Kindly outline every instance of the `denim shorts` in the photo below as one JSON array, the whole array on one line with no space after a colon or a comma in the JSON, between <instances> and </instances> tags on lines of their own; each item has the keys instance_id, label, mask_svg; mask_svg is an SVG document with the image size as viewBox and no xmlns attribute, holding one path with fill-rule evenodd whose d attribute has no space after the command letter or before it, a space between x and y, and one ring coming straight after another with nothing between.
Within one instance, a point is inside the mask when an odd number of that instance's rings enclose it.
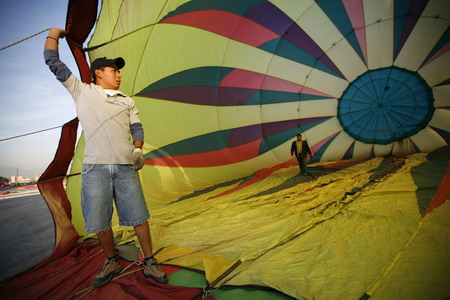
<instances>
[{"instance_id":1,"label":"denim shorts","mask_svg":"<svg viewBox=\"0 0 450 300\"><path fill-rule=\"evenodd\" d=\"M111 222L113 210L113 198L116 205L120 226L134 226L139 225L148 220L150 216L145 201L140 182L138 172L134 170L132 165L85 164L82 166L82 185L81 198L82 210L85 221L85 228L87 233L96 233L108 230L111 226Z\"/></svg>"}]
</instances>

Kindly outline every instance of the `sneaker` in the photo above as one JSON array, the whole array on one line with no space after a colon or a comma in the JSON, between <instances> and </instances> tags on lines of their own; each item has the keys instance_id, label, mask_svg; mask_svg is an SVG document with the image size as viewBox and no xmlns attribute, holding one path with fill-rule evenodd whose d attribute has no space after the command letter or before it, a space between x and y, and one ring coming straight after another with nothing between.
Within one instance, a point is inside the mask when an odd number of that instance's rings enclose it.
<instances>
[{"instance_id":1,"label":"sneaker","mask_svg":"<svg viewBox=\"0 0 450 300\"><path fill-rule=\"evenodd\" d=\"M96 287L101 287L105 285L110 282L113 278L115 276L119 274L122 270L122 268L118 257L116 256L117 257L107 258L105 261L102 269L99 274L96 275L93 282L93 286Z\"/></svg>"},{"instance_id":2,"label":"sneaker","mask_svg":"<svg viewBox=\"0 0 450 300\"><path fill-rule=\"evenodd\" d=\"M159 264L156 258L152 257L144 260L144 267L143 272L145 277L150 278L162 284L166 284L168 281L167 277L165 273L159 266Z\"/></svg>"}]
</instances>

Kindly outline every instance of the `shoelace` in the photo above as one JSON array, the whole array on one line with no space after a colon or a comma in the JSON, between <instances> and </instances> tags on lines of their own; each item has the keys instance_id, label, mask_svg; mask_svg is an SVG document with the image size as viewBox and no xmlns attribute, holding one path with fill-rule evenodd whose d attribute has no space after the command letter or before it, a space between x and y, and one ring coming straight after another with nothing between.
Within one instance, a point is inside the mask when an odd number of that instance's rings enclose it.
<instances>
[{"instance_id":1,"label":"shoelace","mask_svg":"<svg viewBox=\"0 0 450 300\"><path fill-rule=\"evenodd\" d=\"M104 264L102 269L100 273L106 273L106 272L109 268L115 261L114 259L108 259L108 261Z\"/></svg>"},{"instance_id":2,"label":"shoelace","mask_svg":"<svg viewBox=\"0 0 450 300\"><path fill-rule=\"evenodd\" d=\"M150 259L146 261L145 262L146 265L155 266L159 266L159 264L156 260L152 259Z\"/></svg>"}]
</instances>

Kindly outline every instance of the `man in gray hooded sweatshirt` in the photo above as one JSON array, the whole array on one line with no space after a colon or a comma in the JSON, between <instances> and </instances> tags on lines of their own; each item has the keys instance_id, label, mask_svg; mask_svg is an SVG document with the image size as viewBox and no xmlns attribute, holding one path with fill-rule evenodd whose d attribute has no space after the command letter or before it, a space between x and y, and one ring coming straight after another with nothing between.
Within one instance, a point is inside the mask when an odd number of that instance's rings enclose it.
<instances>
[{"instance_id":1,"label":"man in gray hooded sweatshirt","mask_svg":"<svg viewBox=\"0 0 450 300\"><path fill-rule=\"evenodd\" d=\"M115 247L111 225L111 218L113 210L113 200L115 201L120 225L133 227L140 243L144 257L144 275L155 280L160 283L167 283L167 276L161 269L157 261L153 256L152 245L148 220L150 216L144 198L137 170L143 167L145 161L142 152L144 133L133 99L118 91L121 81L120 69L124 67L125 61L120 57L112 59L104 58L97 58L91 65L91 71L93 78L93 83L85 84L75 77L63 62L59 59L58 46L59 39L64 37L66 32L62 29L52 27L45 43L44 56L46 64L72 96L76 106L77 114L84 131L85 141L85 150L82 171L82 180L81 203L87 233L96 233L107 257L100 272L94 279L93 286L100 287L111 281L113 277L122 271L118 253ZM133 142L129 141L131 132Z\"/></svg>"}]
</instances>

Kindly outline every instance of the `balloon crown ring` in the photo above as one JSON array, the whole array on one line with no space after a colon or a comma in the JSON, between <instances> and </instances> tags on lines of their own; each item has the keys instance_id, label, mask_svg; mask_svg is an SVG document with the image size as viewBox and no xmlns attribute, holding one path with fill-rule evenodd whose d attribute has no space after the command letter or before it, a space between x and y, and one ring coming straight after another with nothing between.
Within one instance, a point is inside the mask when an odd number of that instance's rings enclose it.
<instances>
[{"instance_id":1,"label":"balloon crown ring","mask_svg":"<svg viewBox=\"0 0 450 300\"><path fill-rule=\"evenodd\" d=\"M433 116L434 111L432 90L425 81L418 73L392 66L375 70L370 70L361 75L350 84L338 100L338 119L342 127L350 136L363 143L384 145L410 137L426 127Z\"/></svg>"}]
</instances>

